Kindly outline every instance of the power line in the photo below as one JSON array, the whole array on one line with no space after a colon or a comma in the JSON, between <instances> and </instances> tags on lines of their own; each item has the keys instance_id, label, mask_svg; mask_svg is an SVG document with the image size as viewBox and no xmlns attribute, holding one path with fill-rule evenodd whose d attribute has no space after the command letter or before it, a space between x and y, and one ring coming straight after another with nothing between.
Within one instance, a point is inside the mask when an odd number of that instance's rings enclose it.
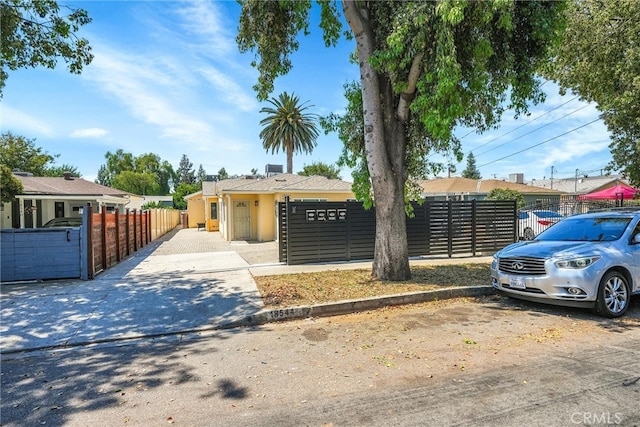
<instances>
[{"instance_id":1,"label":"power line","mask_svg":"<svg viewBox=\"0 0 640 427\"><path fill-rule=\"evenodd\" d=\"M513 156L550 141L558 138L583 127L593 123L600 119L596 119L582 126L535 145L525 149L493 161L487 163L479 167L485 166ZM633 22L640 17L640 12L633 16L623 21L619 20L615 20L617 25L612 29L615 33L622 31ZM482 147L526 125L539 118L572 101L578 97L578 95L568 101L540 116L505 134L499 136L476 148ZM502 146L506 144L505 143L488 150L475 155L477 156L484 154ZM542 126L534 130L515 139L518 139L533 132L540 129L545 126ZM596 46L592 44L590 51L594 51ZM581 108L580 109L568 114L568 115L572 114L587 106ZM549 82L547 79L541 86Z\"/></svg>"},{"instance_id":2,"label":"power line","mask_svg":"<svg viewBox=\"0 0 640 427\"><path fill-rule=\"evenodd\" d=\"M576 110L573 111L565 115L547 123L519 136L516 138L496 146L479 154L475 155L476 157L480 155L485 154L503 146L509 143L513 142L539 130L552 124L573 114L589 106L589 104L585 104L585 105Z\"/></svg>"},{"instance_id":3,"label":"power line","mask_svg":"<svg viewBox=\"0 0 640 427\"><path fill-rule=\"evenodd\" d=\"M570 130L554 137L533 145L529 147L508 155L503 157L484 164L477 167L480 168L489 165L508 158L524 152L559 138L573 132L585 127L596 122L600 120L600 118L591 121L576 128Z\"/></svg>"},{"instance_id":4,"label":"power line","mask_svg":"<svg viewBox=\"0 0 640 427\"><path fill-rule=\"evenodd\" d=\"M498 136L495 138L473 149L476 150L485 146L501 138L522 128L552 112L556 110L573 101L579 97L577 95L569 100L546 112L513 129L510 131ZM476 154L476 156L490 151L492 150L487 151L479 153L481 154ZM465 135L466 136L469 134Z\"/></svg>"}]
</instances>

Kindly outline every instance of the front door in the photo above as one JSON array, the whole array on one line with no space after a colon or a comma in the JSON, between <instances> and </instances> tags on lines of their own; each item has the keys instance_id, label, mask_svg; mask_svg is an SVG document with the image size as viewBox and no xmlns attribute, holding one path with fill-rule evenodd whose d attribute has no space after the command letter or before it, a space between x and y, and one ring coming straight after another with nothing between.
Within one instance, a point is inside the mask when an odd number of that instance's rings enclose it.
<instances>
[{"instance_id":1,"label":"front door","mask_svg":"<svg viewBox=\"0 0 640 427\"><path fill-rule=\"evenodd\" d=\"M250 202L245 200L246 201L234 201L233 208L233 240L247 240L251 238L251 226L250 215L251 211L250 206Z\"/></svg>"}]
</instances>

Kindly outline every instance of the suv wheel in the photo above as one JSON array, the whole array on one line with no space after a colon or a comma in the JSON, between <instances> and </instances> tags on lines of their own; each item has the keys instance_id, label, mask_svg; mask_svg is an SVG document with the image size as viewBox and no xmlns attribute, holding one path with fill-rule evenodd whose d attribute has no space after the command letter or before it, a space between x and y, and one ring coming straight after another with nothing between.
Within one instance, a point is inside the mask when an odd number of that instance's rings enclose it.
<instances>
[{"instance_id":1,"label":"suv wheel","mask_svg":"<svg viewBox=\"0 0 640 427\"><path fill-rule=\"evenodd\" d=\"M622 316L627 311L630 299L630 287L625 276L619 272L615 271L610 271L602 279L599 286L595 309L597 314L610 318L614 318Z\"/></svg>"}]
</instances>

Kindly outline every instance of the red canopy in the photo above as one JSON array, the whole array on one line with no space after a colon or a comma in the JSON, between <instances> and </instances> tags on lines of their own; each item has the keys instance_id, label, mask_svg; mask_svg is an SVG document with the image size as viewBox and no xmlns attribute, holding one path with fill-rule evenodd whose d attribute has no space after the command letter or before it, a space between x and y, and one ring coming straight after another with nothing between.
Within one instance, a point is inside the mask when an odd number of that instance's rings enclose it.
<instances>
[{"instance_id":1,"label":"red canopy","mask_svg":"<svg viewBox=\"0 0 640 427\"><path fill-rule=\"evenodd\" d=\"M578 198L581 200L609 200L632 199L638 190L637 190L632 187L622 184L617 184L615 186L592 193L581 195Z\"/></svg>"}]
</instances>

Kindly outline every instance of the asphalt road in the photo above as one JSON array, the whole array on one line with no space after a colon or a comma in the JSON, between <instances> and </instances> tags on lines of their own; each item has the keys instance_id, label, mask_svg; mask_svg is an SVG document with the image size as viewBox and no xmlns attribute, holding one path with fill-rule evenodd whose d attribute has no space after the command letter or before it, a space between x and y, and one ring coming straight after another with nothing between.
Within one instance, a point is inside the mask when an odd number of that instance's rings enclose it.
<instances>
[{"instance_id":1,"label":"asphalt road","mask_svg":"<svg viewBox=\"0 0 640 427\"><path fill-rule=\"evenodd\" d=\"M537 305L494 296L477 299L463 299L392 308L329 318L302 320L194 334L79 347L63 350L2 356L0 425L8 426L64 425L69 426L158 426L162 425L209 426L392 426L436 425L503 426L640 425L640 301L635 300L626 318L611 320L595 317L585 311Z\"/></svg>"}]
</instances>

